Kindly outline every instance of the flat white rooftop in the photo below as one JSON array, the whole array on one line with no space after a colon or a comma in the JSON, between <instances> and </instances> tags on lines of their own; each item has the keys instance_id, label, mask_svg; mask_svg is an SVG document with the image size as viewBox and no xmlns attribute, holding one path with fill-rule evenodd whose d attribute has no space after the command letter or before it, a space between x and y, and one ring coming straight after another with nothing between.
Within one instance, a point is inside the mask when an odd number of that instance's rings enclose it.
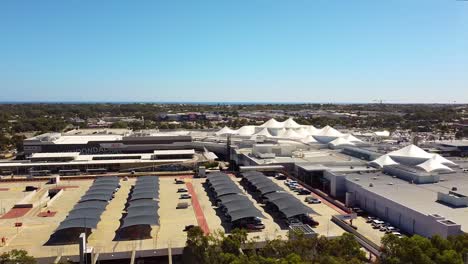
<instances>
[{"instance_id":1,"label":"flat white rooftop","mask_svg":"<svg viewBox=\"0 0 468 264\"><path fill-rule=\"evenodd\" d=\"M183 149L181 150L154 150L153 154L158 156L169 155L193 155L195 154L195 150L193 149Z\"/></svg>"}]
</instances>

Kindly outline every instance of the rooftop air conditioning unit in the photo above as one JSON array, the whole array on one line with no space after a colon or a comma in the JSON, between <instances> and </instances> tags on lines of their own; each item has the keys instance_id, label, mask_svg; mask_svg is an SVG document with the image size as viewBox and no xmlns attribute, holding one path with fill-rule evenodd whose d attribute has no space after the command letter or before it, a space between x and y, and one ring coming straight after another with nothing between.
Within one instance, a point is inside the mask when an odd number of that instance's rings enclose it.
<instances>
[{"instance_id":1,"label":"rooftop air conditioning unit","mask_svg":"<svg viewBox=\"0 0 468 264\"><path fill-rule=\"evenodd\" d=\"M361 180L358 178L353 179L356 181L357 181Z\"/></svg>"},{"instance_id":2,"label":"rooftop air conditioning unit","mask_svg":"<svg viewBox=\"0 0 468 264\"><path fill-rule=\"evenodd\" d=\"M389 182L388 185L393 185L393 183L391 182Z\"/></svg>"}]
</instances>

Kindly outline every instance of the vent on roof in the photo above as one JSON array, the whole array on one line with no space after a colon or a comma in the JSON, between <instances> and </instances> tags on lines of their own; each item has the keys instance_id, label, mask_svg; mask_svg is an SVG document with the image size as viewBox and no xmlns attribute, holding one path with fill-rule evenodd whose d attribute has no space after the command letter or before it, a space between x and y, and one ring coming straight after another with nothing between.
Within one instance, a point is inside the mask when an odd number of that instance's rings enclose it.
<instances>
[{"instance_id":1,"label":"vent on roof","mask_svg":"<svg viewBox=\"0 0 468 264\"><path fill-rule=\"evenodd\" d=\"M457 187L452 187L451 190L453 191L457 191L458 190Z\"/></svg>"},{"instance_id":2,"label":"vent on roof","mask_svg":"<svg viewBox=\"0 0 468 264\"><path fill-rule=\"evenodd\" d=\"M372 177L373 180L377 180L377 177Z\"/></svg>"},{"instance_id":3,"label":"vent on roof","mask_svg":"<svg viewBox=\"0 0 468 264\"><path fill-rule=\"evenodd\" d=\"M393 185L393 182L389 182L388 185Z\"/></svg>"},{"instance_id":4,"label":"vent on roof","mask_svg":"<svg viewBox=\"0 0 468 264\"><path fill-rule=\"evenodd\" d=\"M361 180L358 178L353 179L356 181L357 181Z\"/></svg>"},{"instance_id":5,"label":"vent on roof","mask_svg":"<svg viewBox=\"0 0 468 264\"><path fill-rule=\"evenodd\" d=\"M369 187L373 187L373 183L369 183Z\"/></svg>"}]
</instances>

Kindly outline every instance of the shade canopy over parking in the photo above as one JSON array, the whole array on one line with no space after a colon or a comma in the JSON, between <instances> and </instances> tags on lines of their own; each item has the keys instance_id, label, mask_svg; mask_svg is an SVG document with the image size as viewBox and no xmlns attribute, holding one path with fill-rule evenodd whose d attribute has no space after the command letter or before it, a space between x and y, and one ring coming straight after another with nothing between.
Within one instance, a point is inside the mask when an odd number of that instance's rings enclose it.
<instances>
[{"instance_id":1,"label":"shade canopy over parking","mask_svg":"<svg viewBox=\"0 0 468 264\"><path fill-rule=\"evenodd\" d=\"M66 219L61 222L59 226L56 230L56 232L59 231L71 228L85 228L94 229L98 226L97 225L100 220L99 218L88 218L82 217L84 218Z\"/></svg>"},{"instance_id":2,"label":"shade canopy over parking","mask_svg":"<svg viewBox=\"0 0 468 264\"><path fill-rule=\"evenodd\" d=\"M289 218L294 216L301 215L314 214L318 214L309 207L305 205L293 195L289 193L285 192L274 192L265 195L269 203L273 204L282 214Z\"/></svg>"},{"instance_id":3,"label":"shade canopy over parking","mask_svg":"<svg viewBox=\"0 0 468 264\"><path fill-rule=\"evenodd\" d=\"M207 182L209 187L213 190L216 195L217 198L229 194L237 194L242 193L242 191L237 184L232 181L232 180L227 174L223 173L211 173L207 175Z\"/></svg>"},{"instance_id":4,"label":"shade canopy over parking","mask_svg":"<svg viewBox=\"0 0 468 264\"><path fill-rule=\"evenodd\" d=\"M73 209L91 208L98 208L104 210L108 203L107 201L95 200L91 201L88 201L80 203L77 203Z\"/></svg>"},{"instance_id":5,"label":"shade canopy over parking","mask_svg":"<svg viewBox=\"0 0 468 264\"><path fill-rule=\"evenodd\" d=\"M132 226L143 225L150 225L150 226L159 224L159 218L156 213L156 215L139 215L127 217L126 216L123 220L122 226L119 228L122 229Z\"/></svg>"},{"instance_id":6,"label":"shade canopy over parking","mask_svg":"<svg viewBox=\"0 0 468 264\"><path fill-rule=\"evenodd\" d=\"M119 183L119 179L116 177L98 177L93 183L93 184L69 213L63 222L62 220L55 232L71 228L95 228L100 220L100 216L104 211L108 203L112 198L113 194L118 187Z\"/></svg>"},{"instance_id":7,"label":"shade canopy over parking","mask_svg":"<svg viewBox=\"0 0 468 264\"><path fill-rule=\"evenodd\" d=\"M109 201L112 197L112 193L89 193L91 194L86 194L83 196L81 198L79 202L79 203L87 201L91 201L95 200L102 201Z\"/></svg>"},{"instance_id":8,"label":"shade canopy over parking","mask_svg":"<svg viewBox=\"0 0 468 264\"><path fill-rule=\"evenodd\" d=\"M262 196L269 193L279 191L284 191L284 189L260 172L247 172L242 174L247 182L251 185L258 191L260 192Z\"/></svg>"},{"instance_id":9,"label":"shade canopy over parking","mask_svg":"<svg viewBox=\"0 0 468 264\"><path fill-rule=\"evenodd\" d=\"M248 218L257 217L264 218L264 217L260 211L257 208L253 207L247 207L247 208L235 210L228 213L230 215L232 223L233 222L241 219Z\"/></svg>"},{"instance_id":10,"label":"shade canopy over parking","mask_svg":"<svg viewBox=\"0 0 468 264\"><path fill-rule=\"evenodd\" d=\"M158 212L159 208L159 178L152 176L143 176L138 178L128 198L128 205L126 209L126 213L122 219L122 223L118 230L119 237L129 239L140 239L144 237L151 237L151 229L153 225L159 225L159 216ZM139 231L135 233L135 227ZM134 231L129 231L130 228Z\"/></svg>"},{"instance_id":11,"label":"shade canopy over parking","mask_svg":"<svg viewBox=\"0 0 468 264\"><path fill-rule=\"evenodd\" d=\"M209 186L214 192L217 198L220 202L221 207L225 208L226 213L231 219L231 221L236 221L244 218L259 217L263 217L262 213L256 208L251 200L247 196L243 195L243 191L239 188L238 184L235 183L231 177L224 173L210 173L207 177Z\"/></svg>"}]
</instances>

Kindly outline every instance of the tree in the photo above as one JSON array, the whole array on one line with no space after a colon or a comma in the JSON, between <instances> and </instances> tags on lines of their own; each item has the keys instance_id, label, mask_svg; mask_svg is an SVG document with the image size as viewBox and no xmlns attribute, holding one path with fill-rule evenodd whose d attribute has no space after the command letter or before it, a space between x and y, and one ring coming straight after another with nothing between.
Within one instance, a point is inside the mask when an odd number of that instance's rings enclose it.
<instances>
[{"instance_id":1,"label":"tree","mask_svg":"<svg viewBox=\"0 0 468 264\"><path fill-rule=\"evenodd\" d=\"M446 239L439 236L434 236L430 239L422 237L418 235L414 235L410 237L399 238L391 234L383 236L382 241L382 255L380 259L380 263L385 264L401 264L412 263L433 264L437 263L450 264L462 264L463 262L462 254L468 250L467 245L466 235L462 235Z\"/></svg>"},{"instance_id":2,"label":"tree","mask_svg":"<svg viewBox=\"0 0 468 264\"><path fill-rule=\"evenodd\" d=\"M23 250L19 250L13 249L12 251L6 252L1 255L0 256L0 264L32 264L36 263L36 260L31 256L29 256L27 251Z\"/></svg>"}]
</instances>

